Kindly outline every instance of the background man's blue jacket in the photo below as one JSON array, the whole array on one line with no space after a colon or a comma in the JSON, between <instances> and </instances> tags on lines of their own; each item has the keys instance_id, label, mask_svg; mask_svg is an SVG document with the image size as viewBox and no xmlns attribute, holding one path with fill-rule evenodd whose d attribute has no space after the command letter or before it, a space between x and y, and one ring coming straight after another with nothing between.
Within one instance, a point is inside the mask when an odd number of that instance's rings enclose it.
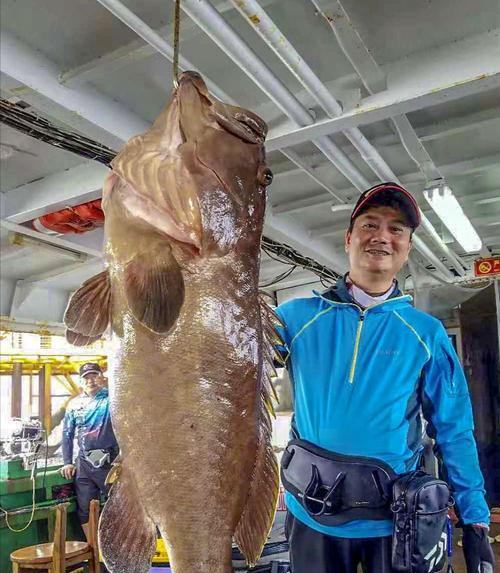
<instances>
[{"instance_id":1,"label":"background man's blue jacket","mask_svg":"<svg viewBox=\"0 0 500 573\"><path fill-rule=\"evenodd\" d=\"M62 445L64 464L73 464L73 444L76 431L79 453L94 449L118 450L118 444L112 427L109 406L109 396L107 388L102 388L95 396L91 397L84 394L76 398L70 403L65 415L63 429L63 438Z\"/></svg>"},{"instance_id":2,"label":"background man's blue jacket","mask_svg":"<svg viewBox=\"0 0 500 573\"><path fill-rule=\"evenodd\" d=\"M351 299L345 283L342 279L335 287L320 295L288 301L277 307L277 313L286 326L280 332L286 344L285 353L292 383L295 411L293 424L300 437L328 450L343 454L375 457L389 463L396 473L403 473L415 469L422 447L421 410L428 422L427 433L436 440L443 458L459 512L464 523L489 523L489 512L484 495L484 482L479 466L473 431L473 417L467 384L457 356L441 323L437 319L411 306L411 298L396 291L390 298L363 311ZM327 534L354 538L391 535L391 521L355 521L339 526L326 527L319 524L308 515L300 503L287 492L286 499L288 508L296 518L312 528Z\"/></svg>"}]
</instances>

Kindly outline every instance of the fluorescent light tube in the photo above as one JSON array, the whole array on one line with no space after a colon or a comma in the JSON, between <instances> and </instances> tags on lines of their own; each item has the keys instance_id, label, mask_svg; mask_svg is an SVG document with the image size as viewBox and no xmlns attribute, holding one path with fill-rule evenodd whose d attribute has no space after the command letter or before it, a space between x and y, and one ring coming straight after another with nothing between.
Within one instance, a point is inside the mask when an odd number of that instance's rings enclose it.
<instances>
[{"instance_id":1,"label":"fluorescent light tube","mask_svg":"<svg viewBox=\"0 0 500 573\"><path fill-rule=\"evenodd\" d=\"M432 188L424 190L424 196L430 205L456 240L467 253L480 251L482 247L482 242L476 231L462 209L451 189L448 185L438 185Z\"/></svg>"}]
</instances>

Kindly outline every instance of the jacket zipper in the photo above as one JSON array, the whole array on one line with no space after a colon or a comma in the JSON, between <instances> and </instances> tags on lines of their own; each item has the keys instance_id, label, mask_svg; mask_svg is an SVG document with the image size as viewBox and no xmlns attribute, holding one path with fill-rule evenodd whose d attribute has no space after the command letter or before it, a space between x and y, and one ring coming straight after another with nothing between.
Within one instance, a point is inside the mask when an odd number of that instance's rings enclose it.
<instances>
[{"instance_id":1,"label":"jacket zipper","mask_svg":"<svg viewBox=\"0 0 500 573\"><path fill-rule=\"evenodd\" d=\"M364 313L362 312L359 319L357 329L354 348L352 361L350 370L349 379L349 383L352 384L354 379L359 348L360 339L364 321Z\"/></svg>"},{"instance_id":2,"label":"jacket zipper","mask_svg":"<svg viewBox=\"0 0 500 573\"><path fill-rule=\"evenodd\" d=\"M352 306L360 311L360 317L358 323L353 354L349 376L348 383L353 384L359 350L359 345L365 314L372 309L391 301L406 299L412 300L408 295L404 295L384 300L369 307L363 311L359 306L353 303L346 303L334 301L325 298L320 294L317 295L330 304Z\"/></svg>"}]
</instances>

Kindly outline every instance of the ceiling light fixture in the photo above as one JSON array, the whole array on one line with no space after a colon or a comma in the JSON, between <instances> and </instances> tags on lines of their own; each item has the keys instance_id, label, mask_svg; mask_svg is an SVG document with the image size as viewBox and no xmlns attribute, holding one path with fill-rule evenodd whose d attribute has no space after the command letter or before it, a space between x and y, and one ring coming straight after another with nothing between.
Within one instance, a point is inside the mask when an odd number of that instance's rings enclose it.
<instances>
[{"instance_id":1,"label":"ceiling light fixture","mask_svg":"<svg viewBox=\"0 0 500 573\"><path fill-rule=\"evenodd\" d=\"M443 182L438 182L427 189L424 190L424 195L429 204L439 217L447 228L457 241L467 253L476 252L480 251L482 247L482 241L454 195L450 187Z\"/></svg>"}]
</instances>

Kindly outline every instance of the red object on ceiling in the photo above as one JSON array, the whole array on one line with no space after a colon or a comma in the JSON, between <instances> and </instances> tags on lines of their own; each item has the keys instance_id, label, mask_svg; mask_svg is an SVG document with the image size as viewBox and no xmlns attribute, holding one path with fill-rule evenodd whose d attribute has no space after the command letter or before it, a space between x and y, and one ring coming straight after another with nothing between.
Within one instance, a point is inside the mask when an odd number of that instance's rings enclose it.
<instances>
[{"instance_id":1,"label":"red object on ceiling","mask_svg":"<svg viewBox=\"0 0 500 573\"><path fill-rule=\"evenodd\" d=\"M101 199L99 199L72 207L67 207L59 211L42 216L32 221L32 225L36 230L47 233L67 234L68 233L84 233L103 226L104 222L104 213L101 206Z\"/></svg>"}]
</instances>

